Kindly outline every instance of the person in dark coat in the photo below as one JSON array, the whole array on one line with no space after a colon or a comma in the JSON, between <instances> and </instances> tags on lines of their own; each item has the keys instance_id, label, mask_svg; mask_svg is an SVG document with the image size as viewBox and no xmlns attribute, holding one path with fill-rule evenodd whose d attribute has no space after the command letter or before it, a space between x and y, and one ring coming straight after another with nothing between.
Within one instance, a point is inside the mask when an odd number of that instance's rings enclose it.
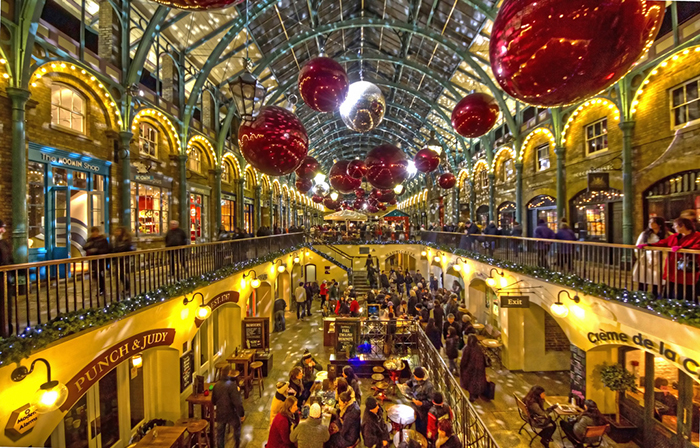
<instances>
[{"instance_id":1,"label":"person in dark coat","mask_svg":"<svg viewBox=\"0 0 700 448\"><path fill-rule=\"evenodd\" d=\"M110 251L110 246L106 236L102 234L99 227L91 227L91 235L83 248L85 251L87 256L92 256L108 254ZM100 296L105 294L105 276L106 260L100 259L91 262L92 277L97 279Z\"/></svg>"},{"instance_id":2,"label":"person in dark coat","mask_svg":"<svg viewBox=\"0 0 700 448\"><path fill-rule=\"evenodd\" d=\"M174 220L170 221L169 229L165 236L165 247L177 247L184 246L189 244L189 238L183 229L179 227L179 222ZM179 278L182 270L187 274L187 268L185 265L185 249L169 251L170 261L170 272L172 276Z\"/></svg>"},{"instance_id":3,"label":"person in dark coat","mask_svg":"<svg viewBox=\"0 0 700 448\"><path fill-rule=\"evenodd\" d=\"M432 313L435 320L435 324L440 331L442 331L444 320L444 312L438 296L433 304L433 308Z\"/></svg>"},{"instance_id":4,"label":"person in dark coat","mask_svg":"<svg viewBox=\"0 0 700 448\"><path fill-rule=\"evenodd\" d=\"M445 419L438 422L438 437L435 443L435 448L462 448L462 444L456 434L454 434L451 420Z\"/></svg>"},{"instance_id":5,"label":"person in dark coat","mask_svg":"<svg viewBox=\"0 0 700 448\"><path fill-rule=\"evenodd\" d=\"M296 413L298 409L296 397L287 397L282 405L282 409L274 418L271 423L266 448L296 448L296 445L290 441L291 432L296 423Z\"/></svg>"},{"instance_id":6,"label":"person in dark coat","mask_svg":"<svg viewBox=\"0 0 700 448\"><path fill-rule=\"evenodd\" d=\"M461 387L467 390L470 396L469 399L473 402L485 392L487 386L485 354L483 352L475 335L469 335L467 343L462 352L462 358L460 364L460 381Z\"/></svg>"},{"instance_id":7,"label":"person in dark coat","mask_svg":"<svg viewBox=\"0 0 700 448\"><path fill-rule=\"evenodd\" d=\"M443 396L440 392L435 392L433 395L433 404L428 413L428 429L426 438L434 444L438 436L438 426L439 422L445 419L452 421L454 418L454 414L452 410L448 405L444 403Z\"/></svg>"},{"instance_id":8,"label":"person in dark coat","mask_svg":"<svg viewBox=\"0 0 700 448\"><path fill-rule=\"evenodd\" d=\"M556 426L549 414L557 405L555 405L545 408L545 391L543 387L535 385L530 390L523 400L523 403L527 406L532 426L539 431L542 445L548 448L553 435L556 430Z\"/></svg>"},{"instance_id":9,"label":"person in dark coat","mask_svg":"<svg viewBox=\"0 0 700 448\"><path fill-rule=\"evenodd\" d=\"M391 442L391 437L383 417L383 411L374 397L368 397L365 402L365 410L362 421L362 437L366 448L380 448L388 446Z\"/></svg>"},{"instance_id":10,"label":"person in dark coat","mask_svg":"<svg viewBox=\"0 0 700 448\"><path fill-rule=\"evenodd\" d=\"M442 338L441 329L437 327L434 318L429 318L425 331L427 336L437 351L440 352L442 345Z\"/></svg>"},{"instance_id":11,"label":"person in dark coat","mask_svg":"<svg viewBox=\"0 0 700 448\"><path fill-rule=\"evenodd\" d=\"M345 366L342 370L342 375L346 380L351 388L353 389L355 398L359 402L361 402L361 393L359 379L351 366Z\"/></svg>"},{"instance_id":12,"label":"person in dark coat","mask_svg":"<svg viewBox=\"0 0 700 448\"><path fill-rule=\"evenodd\" d=\"M286 329L285 312L287 305L285 299L279 298L275 300L273 308L275 322L274 331L283 331Z\"/></svg>"},{"instance_id":13,"label":"person in dark coat","mask_svg":"<svg viewBox=\"0 0 700 448\"><path fill-rule=\"evenodd\" d=\"M427 379L426 371L421 367L414 368L412 379L405 383L407 388L406 396L411 398L412 407L416 413L416 420L415 425L416 431L425 436L427 432L427 414L432 404L432 398L434 391L431 381Z\"/></svg>"},{"instance_id":14,"label":"person in dark coat","mask_svg":"<svg viewBox=\"0 0 700 448\"><path fill-rule=\"evenodd\" d=\"M558 240L564 241L564 244L557 244L557 249L558 263L561 268L566 270L571 271L573 266L573 255L574 245L565 242L569 241L576 241L576 235L567 223L562 223L559 230L555 235L555 239Z\"/></svg>"},{"instance_id":15,"label":"person in dark coat","mask_svg":"<svg viewBox=\"0 0 700 448\"><path fill-rule=\"evenodd\" d=\"M454 374L458 373L457 372L456 360L458 359L459 355L459 337L455 328L450 326L448 333L445 343L445 351L448 358L449 366L450 371Z\"/></svg>"},{"instance_id":16,"label":"person in dark coat","mask_svg":"<svg viewBox=\"0 0 700 448\"><path fill-rule=\"evenodd\" d=\"M309 396L311 387L315 380L316 375L315 371L323 371L322 367L316 361L308 350L305 350L303 354L301 359L297 365L302 368L303 373L304 399L305 401Z\"/></svg>"},{"instance_id":17,"label":"person in dark coat","mask_svg":"<svg viewBox=\"0 0 700 448\"><path fill-rule=\"evenodd\" d=\"M212 393L212 403L215 407L216 425L216 448L225 448L225 438L227 425L232 427L234 435L234 444L235 448L240 448L241 430L241 425L245 418L245 413L236 381L229 377L231 369L227 364L222 370L221 378L214 386Z\"/></svg>"},{"instance_id":18,"label":"person in dark coat","mask_svg":"<svg viewBox=\"0 0 700 448\"><path fill-rule=\"evenodd\" d=\"M350 391L346 391L339 396L338 417L340 423L338 432L331 437L332 446L340 448L346 448L354 446L360 440L361 424L361 412L360 407Z\"/></svg>"},{"instance_id":19,"label":"person in dark coat","mask_svg":"<svg viewBox=\"0 0 700 448\"><path fill-rule=\"evenodd\" d=\"M438 287L438 281L434 274L430 272L429 287L430 291L434 293L437 291Z\"/></svg>"},{"instance_id":20,"label":"person in dark coat","mask_svg":"<svg viewBox=\"0 0 700 448\"><path fill-rule=\"evenodd\" d=\"M448 332L450 327L454 327L458 335L460 334L461 328L460 324L455 320L455 315L450 313L451 314L448 314L446 322L443 325L443 336L446 340L448 336Z\"/></svg>"},{"instance_id":21,"label":"person in dark coat","mask_svg":"<svg viewBox=\"0 0 700 448\"><path fill-rule=\"evenodd\" d=\"M291 391L297 399L298 405L301 408L303 405L306 398L304 395L304 381L303 383L304 374L303 370L300 366L296 366L290 371L289 387L289 391Z\"/></svg>"},{"instance_id":22,"label":"person in dark coat","mask_svg":"<svg viewBox=\"0 0 700 448\"><path fill-rule=\"evenodd\" d=\"M535 229L534 238L543 239L548 239L550 240L555 239L555 232L549 227L544 219L539 219L537 228ZM539 267L549 268L547 257L551 243L543 242L537 242L538 260Z\"/></svg>"},{"instance_id":23,"label":"person in dark coat","mask_svg":"<svg viewBox=\"0 0 700 448\"><path fill-rule=\"evenodd\" d=\"M136 250L129 232L125 227L119 227L116 232L113 242L112 253L122 253ZM130 257L125 257L118 258L119 274L119 279L126 296L130 290L131 262Z\"/></svg>"},{"instance_id":24,"label":"person in dark coat","mask_svg":"<svg viewBox=\"0 0 700 448\"><path fill-rule=\"evenodd\" d=\"M386 272L387 271L381 271L380 279L380 283L381 287L388 290L390 286L389 280L387 275Z\"/></svg>"}]
</instances>

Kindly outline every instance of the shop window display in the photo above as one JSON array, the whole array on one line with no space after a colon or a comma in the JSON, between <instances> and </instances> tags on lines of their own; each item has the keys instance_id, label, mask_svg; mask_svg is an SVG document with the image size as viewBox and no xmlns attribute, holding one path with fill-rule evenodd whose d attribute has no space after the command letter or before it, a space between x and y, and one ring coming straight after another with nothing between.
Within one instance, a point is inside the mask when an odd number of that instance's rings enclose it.
<instances>
[{"instance_id":1,"label":"shop window display","mask_svg":"<svg viewBox=\"0 0 700 448\"><path fill-rule=\"evenodd\" d=\"M131 207L133 228L136 236L159 235L163 234L167 231L169 210L169 190L163 188L131 182Z\"/></svg>"},{"instance_id":2,"label":"shop window display","mask_svg":"<svg viewBox=\"0 0 700 448\"><path fill-rule=\"evenodd\" d=\"M44 165L36 162L28 162L27 187L28 185L27 196L28 229L29 249L45 248L45 213L44 174Z\"/></svg>"},{"instance_id":3,"label":"shop window display","mask_svg":"<svg viewBox=\"0 0 700 448\"><path fill-rule=\"evenodd\" d=\"M223 230L230 232L234 230L236 225L235 206L236 205L235 201L223 199L221 202L222 204L222 220L221 225Z\"/></svg>"}]
</instances>

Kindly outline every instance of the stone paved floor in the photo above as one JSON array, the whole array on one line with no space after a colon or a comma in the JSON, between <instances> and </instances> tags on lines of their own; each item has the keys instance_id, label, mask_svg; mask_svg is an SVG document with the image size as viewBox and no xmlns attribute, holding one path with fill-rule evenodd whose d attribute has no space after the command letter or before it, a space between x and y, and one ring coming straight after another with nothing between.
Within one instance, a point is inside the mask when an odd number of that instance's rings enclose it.
<instances>
[{"instance_id":1,"label":"stone paved floor","mask_svg":"<svg viewBox=\"0 0 700 448\"><path fill-rule=\"evenodd\" d=\"M296 362L300 359L304 349L308 349L321 364L327 365L331 351L323 347L322 321L319 313L312 318L299 322L292 313L287 313L287 331L272 334L271 345L274 356L274 364L271 373L265 380L265 387L261 398L256 388L244 402L247 417L242 430L242 448L260 448L267 439L269 427L269 416L275 383L279 380L287 381L289 372ZM495 401L487 402L478 399L474 406L501 448L528 448L529 439L517 432L522 423L519 418L513 397L513 393L524 396L532 385L537 384L545 385L548 395L568 395L568 372L543 372L513 373L506 370L488 368L487 376L497 384ZM363 397L369 396L370 379L362 380ZM635 444L617 445L608 440L607 447L636 448ZM555 448L563 447L558 435L555 435L555 439L551 446ZM233 448L233 441L230 434L225 448ZM531 446L542 446L537 441ZM567 441L566 448L572 447Z\"/></svg>"}]
</instances>

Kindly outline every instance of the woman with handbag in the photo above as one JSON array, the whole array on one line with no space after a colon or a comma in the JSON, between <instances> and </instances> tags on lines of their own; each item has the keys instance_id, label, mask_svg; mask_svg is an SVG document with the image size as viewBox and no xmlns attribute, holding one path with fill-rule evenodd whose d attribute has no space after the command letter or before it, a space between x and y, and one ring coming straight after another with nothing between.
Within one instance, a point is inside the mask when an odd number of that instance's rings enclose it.
<instances>
[{"instance_id":1,"label":"woman with handbag","mask_svg":"<svg viewBox=\"0 0 700 448\"><path fill-rule=\"evenodd\" d=\"M530 425L537 431L540 438L540 442L543 446L548 448L553 435L556 430L556 426L549 414L556 405L545 408L545 391L543 387L535 385L530 390L523 400L528 409L530 420Z\"/></svg>"},{"instance_id":2,"label":"woman with handbag","mask_svg":"<svg viewBox=\"0 0 700 448\"><path fill-rule=\"evenodd\" d=\"M486 357L478 342L476 335L470 334L466 344L462 352L462 358L460 362L460 383L462 388L466 389L469 393L469 399L473 402L485 393L487 387L486 368Z\"/></svg>"}]
</instances>

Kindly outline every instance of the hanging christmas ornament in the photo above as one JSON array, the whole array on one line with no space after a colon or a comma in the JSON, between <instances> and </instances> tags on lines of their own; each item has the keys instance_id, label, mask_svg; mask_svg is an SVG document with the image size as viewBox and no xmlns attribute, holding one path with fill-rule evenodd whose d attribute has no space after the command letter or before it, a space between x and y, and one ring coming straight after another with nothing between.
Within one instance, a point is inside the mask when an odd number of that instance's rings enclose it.
<instances>
[{"instance_id":1,"label":"hanging christmas ornament","mask_svg":"<svg viewBox=\"0 0 700 448\"><path fill-rule=\"evenodd\" d=\"M364 208L366 204L366 202L362 199L356 199L353 204L353 208L356 210L360 210Z\"/></svg>"},{"instance_id":2,"label":"hanging christmas ornament","mask_svg":"<svg viewBox=\"0 0 700 448\"><path fill-rule=\"evenodd\" d=\"M407 170L408 162L403 152L398 148L390 144L386 144L375 147L367 155L365 161L367 168L366 179L374 188L387 190L392 189L398 184L402 183L408 176Z\"/></svg>"},{"instance_id":3,"label":"hanging christmas ornament","mask_svg":"<svg viewBox=\"0 0 700 448\"><path fill-rule=\"evenodd\" d=\"M318 204L322 203L324 198L321 196L317 194L313 195L312 198L311 198L313 202Z\"/></svg>"},{"instance_id":4,"label":"hanging christmas ornament","mask_svg":"<svg viewBox=\"0 0 700 448\"><path fill-rule=\"evenodd\" d=\"M346 99L341 105L339 109L342 118L345 124L349 129L362 133L367 132L380 124L383 118L386 108L385 99L381 90L376 85L366 81L358 81L350 85Z\"/></svg>"},{"instance_id":5,"label":"hanging christmas ornament","mask_svg":"<svg viewBox=\"0 0 700 448\"><path fill-rule=\"evenodd\" d=\"M389 201L390 206L391 205L396 205L397 203L397 199L395 198Z\"/></svg>"},{"instance_id":6,"label":"hanging christmas ornament","mask_svg":"<svg viewBox=\"0 0 700 448\"><path fill-rule=\"evenodd\" d=\"M382 202L387 202L395 198L395 194L393 190L380 190L377 195L377 199Z\"/></svg>"},{"instance_id":7,"label":"hanging christmas ornament","mask_svg":"<svg viewBox=\"0 0 700 448\"><path fill-rule=\"evenodd\" d=\"M487 133L494 125L498 119L499 109L498 105L494 98L484 93L475 93L468 95L458 102L451 114L451 121L454 129L462 136L468 138L474 138L479 137Z\"/></svg>"},{"instance_id":8,"label":"hanging christmas ornament","mask_svg":"<svg viewBox=\"0 0 700 448\"><path fill-rule=\"evenodd\" d=\"M308 151L308 137L302 122L293 114L286 109L275 106L264 106L255 120L241 124L238 134L239 146L242 154L247 161L259 171L270 176L280 176L292 173L300 166Z\"/></svg>"},{"instance_id":9,"label":"hanging christmas ornament","mask_svg":"<svg viewBox=\"0 0 700 448\"><path fill-rule=\"evenodd\" d=\"M438 182L439 186L443 189L449 189L453 188L456 184L457 180L453 173L448 172L443 174L439 177Z\"/></svg>"},{"instance_id":10,"label":"hanging christmas ornament","mask_svg":"<svg viewBox=\"0 0 700 448\"><path fill-rule=\"evenodd\" d=\"M378 206L379 209L383 211L384 211L388 208L387 207L384 203L380 203Z\"/></svg>"},{"instance_id":11,"label":"hanging christmas ornament","mask_svg":"<svg viewBox=\"0 0 700 448\"><path fill-rule=\"evenodd\" d=\"M366 209L371 213L376 213L380 210L379 209L377 206L371 205Z\"/></svg>"},{"instance_id":12,"label":"hanging christmas ornament","mask_svg":"<svg viewBox=\"0 0 700 448\"><path fill-rule=\"evenodd\" d=\"M243 0L153 0L156 2L163 5L174 8L182 9L190 11L203 11L219 9L243 3Z\"/></svg>"},{"instance_id":13,"label":"hanging christmas ornament","mask_svg":"<svg viewBox=\"0 0 700 448\"><path fill-rule=\"evenodd\" d=\"M323 200L323 202L324 206L332 210L336 209L340 207L340 202L336 201L329 197L328 197Z\"/></svg>"},{"instance_id":14,"label":"hanging christmas ornament","mask_svg":"<svg viewBox=\"0 0 700 448\"><path fill-rule=\"evenodd\" d=\"M537 0L506 0L500 8L492 29L489 48L492 71L501 87L511 96L526 103L546 107L560 106L582 101L615 84L650 47L659 31L665 8L665 2L644 0L607 1L593 0Z\"/></svg>"},{"instance_id":15,"label":"hanging christmas ornament","mask_svg":"<svg viewBox=\"0 0 700 448\"><path fill-rule=\"evenodd\" d=\"M347 174L351 177L355 179L362 179L366 175L367 169L366 165L365 165L364 161L360 160L353 160L349 162L347 170Z\"/></svg>"},{"instance_id":16,"label":"hanging christmas ornament","mask_svg":"<svg viewBox=\"0 0 700 448\"><path fill-rule=\"evenodd\" d=\"M361 185L361 180L352 177L348 175L348 169L349 161L345 160L340 160L333 165L330 170L328 175L330 184L334 189L344 194L349 194Z\"/></svg>"},{"instance_id":17,"label":"hanging christmas ornament","mask_svg":"<svg viewBox=\"0 0 700 448\"><path fill-rule=\"evenodd\" d=\"M297 179L295 183L295 186L297 190L303 193L307 193L311 190L313 186L313 182L309 179Z\"/></svg>"},{"instance_id":18,"label":"hanging christmas ornament","mask_svg":"<svg viewBox=\"0 0 700 448\"><path fill-rule=\"evenodd\" d=\"M355 189L354 192L357 198L364 198L366 194L365 190L361 188L357 188L359 189Z\"/></svg>"},{"instance_id":19,"label":"hanging christmas ornament","mask_svg":"<svg viewBox=\"0 0 700 448\"><path fill-rule=\"evenodd\" d=\"M414 163L416 170L417 170L423 173L433 172L439 166L440 160L440 155L432 149L428 148L424 148L419 150L414 157Z\"/></svg>"},{"instance_id":20,"label":"hanging christmas ornament","mask_svg":"<svg viewBox=\"0 0 700 448\"><path fill-rule=\"evenodd\" d=\"M331 58L325 57L317 57L306 63L299 72L298 83L299 92L303 100L310 108L319 112L332 112L338 109L345 99L348 92L348 78L343 66Z\"/></svg>"},{"instance_id":21,"label":"hanging christmas ornament","mask_svg":"<svg viewBox=\"0 0 700 448\"><path fill-rule=\"evenodd\" d=\"M319 196L324 197L328 195L330 191L330 188L327 182L320 182L314 186L314 193Z\"/></svg>"},{"instance_id":22,"label":"hanging christmas ornament","mask_svg":"<svg viewBox=\"0 0 700 448\"><path fill-rule=\"evenodd\" d=\"M310 156L306 156L303 160L301 165L294 171L298 178L303 179L313 179L315 175L320 171L320 165L314 157Z\"/></svg>"}]
</instances>

